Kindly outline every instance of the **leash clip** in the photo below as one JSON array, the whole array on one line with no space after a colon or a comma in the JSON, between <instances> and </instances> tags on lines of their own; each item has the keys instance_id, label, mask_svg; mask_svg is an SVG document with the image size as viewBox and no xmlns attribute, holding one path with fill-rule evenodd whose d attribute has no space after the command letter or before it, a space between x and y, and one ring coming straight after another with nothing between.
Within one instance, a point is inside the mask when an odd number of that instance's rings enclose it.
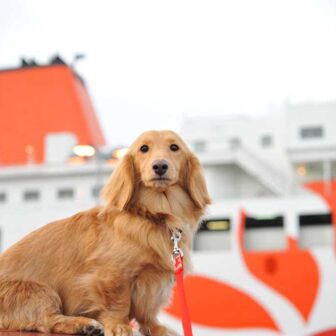
<instances>
[{"instance_id":1,"label":"leash clip","mask_svg":"<svg viewBox=\"0 0 336 336\"><path fill-rule=\"evenodd\" d=\"M181 239L181 232L179 231L173 231L172 234L171 239L173 242L173 254L172 252L173 259L175 259L180 256L181 257L183 257L183 252L181 248L179 248L179 242Z\"/></svg>"}]
</instances>

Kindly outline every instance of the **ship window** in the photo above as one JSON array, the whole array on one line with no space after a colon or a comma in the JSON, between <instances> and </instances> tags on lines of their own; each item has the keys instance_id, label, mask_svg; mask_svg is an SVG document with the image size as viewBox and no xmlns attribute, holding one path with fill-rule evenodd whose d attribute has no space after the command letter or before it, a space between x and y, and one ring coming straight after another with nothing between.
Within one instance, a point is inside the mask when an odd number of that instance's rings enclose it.
<instances>
[{"instance_id":1,"label":"ship window","mask_svg":"<svg viewBox=\"0 0 336 336\"><path fill-rule=\"evenodd\" d=\"M227 218L223 219L212 219L204 220L202 221L200 226L199 231L229 231L230 229L230 220Z\"/></svg>"},{"instance_id":2,"label":"ship window","mask_svg":"<svg viewBox=\"0 0 336 336\"><path fill-rule=\"evenodd\" d=\"M57 193L57 197L60 199L70 199L74 198L74 190L70 188L65 188L63 189L59 189Z\"/></svg>"},{"instance_id":3,"label":"ship window","mask_svg":"<svg viewBox=\"0 0 336 336\"><path fill-rule=\"evenodd\" d=\"M92 197L95 198L99 198L100 196L101 191L103 187L104 186L94 186L92 189Z\"/></svg>"},{"instance_id":4,"label":"ship window","mask_svg":"<svg viewBox=\"0 0 336 336\"><path fill-rule=\"evenodd\" d=\"M3 203L5 203L7 200L7 194L4 192L0 192L0 204Z\"/></svg>"},{"instance_id":5,"label":"ship window","mask_svg":"<svg viewBox=\"0 0 336 336\"><path fill-rule=\"evenodd\" d=\"M229 140L229 145L231 149L235 149L240 147L241 145L241 140L239 138L235 137L231 138Z\"/></svg>"},{"instance_id":6,"label":"ship window","mask_svg":"<svg viewBox=\"0 0 336 336\"><path fill-rule=\"evenodd\" d=\"M29 202L33 201L37 201L40 197L40 195L39 191L35 190L28 190L24 192L23 196L24 200Z\"/></svg>"},{"instance_id":7,"label":"ship window","mask_svg":"<svg viewBox=\"0 0 336 336\"><path fill-rule=\"evenodd\" d=\"M332 175L333 177L336 176L336 161L332 161L331 164Z\"/></svg>"},{"instance_id":8,"label":"ship window","mask_svg":"<svg viewBox=\"0 0 336 336\"><path fill-rule=\"evenodd\" d=\"M327 246L332 246L333 242L333 238L332 217L330 213L322 213L318 214L305 214L299 215L299 243L300 247L305 248Z\"/></svg>"},{"instance_id":9,"label":"ship window","mask_svg":"<svg viewBox=\"0 0 336 336\"><path fill-rule=\"evenodd\" d=\"M231 224L229 218L216 218L214 219L207 219L202 221L199 229L195 237L194 244L194 249L197 251L211 251L230 250L230 234Z\"/></svg>"},{"instance_id":10,"label":"ship window","mask_svg":"<svg viewBox=\"0 0 336 336\"><path fill-rule=\"evenodd\" d=\"M251 251L279 250L282 250L286 248L286 237L284 227L284 223L283 216L276 216L272 217L247 217L245 224L245 234L244 239L245 249Z\"/></svg>"},{"instance_id":11,"label":"ship window","mask_svg":"<svg viewBox=\"0 0 336 336\"><path fill-rule=\"evenodd\" d=\"M195 151L195 152L202 153L206 151L206 142L203 140L198 140L193 143L193 147Z\"/></svg>"},{"instance_id":12,"label":"ship window","mask_svg":"<svg viewBox=\"0 0 336 336\"><path fill-rule=\"evenodd\" d=\"M319 138L323 137L323 128L320 126L313 126L311 127L307 127L301 128L300 132L301 138L306 139L315 138Z\"/></svg>"},{"instance_id":13,"label":"ship window","mask_svg":"<svg viewBox=\"0 0 336 336\"><path fill-rule=\"evenodd\" d=\"M263 135L260 139L260 143L262 147L268 147L272 146L272 144L273 140L271 135Z\"/></svg>"}]
</instances>

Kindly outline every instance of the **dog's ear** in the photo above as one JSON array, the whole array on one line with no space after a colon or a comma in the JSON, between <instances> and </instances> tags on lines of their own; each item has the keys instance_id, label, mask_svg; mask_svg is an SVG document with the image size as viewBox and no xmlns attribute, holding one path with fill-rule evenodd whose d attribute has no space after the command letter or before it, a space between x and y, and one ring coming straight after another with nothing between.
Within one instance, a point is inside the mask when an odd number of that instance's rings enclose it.
<instances>
[{"instance_id":1,"label":"dog's ear","mask_svg":"<svg viewBox=\"0 0 336 336\"><path fill-rule=\"evenodd\" d=\"M103 189L102 194L103 199L107 202L106 206L107 208L114 207L121 211L125 209L129 203L131 199L134 192L135 186L135 175L133 162L132 158L130 154L126 154L121 160L116 167L111 176L109 180Z\"/></svg>"},{"instance_id":2,"label":"dog's ear","mask_svg":"<svg viewBox=\"0 0 336 336\"><path fill-rule=\"evenodd\" d=\"M211 200L207 188L202 168L199 161L196 156L190 153L187 164L187 175L186 177L187 189L191 198L196 206L201 209L204 209L207 205L211 203Z\"/></svg>"}]
</instances>

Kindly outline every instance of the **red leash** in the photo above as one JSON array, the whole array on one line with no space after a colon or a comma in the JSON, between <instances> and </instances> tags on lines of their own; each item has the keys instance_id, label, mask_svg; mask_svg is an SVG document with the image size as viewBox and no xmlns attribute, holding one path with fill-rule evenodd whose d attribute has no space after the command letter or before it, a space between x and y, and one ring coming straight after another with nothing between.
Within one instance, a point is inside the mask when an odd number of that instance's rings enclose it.
<instances>
[{"instance_id":1,"label":"red leash","mask_svg":"<svg viewBox=\"0 0 336 336\"><path fill-rule=\"evenodd\" d=\"M191 322L185 294L183 280L183 251L177 246L181 238L181 233L175 230L172 234L171 240L172 239L174 244L173 253L174 268L176 280L178 294L181 307L182 317L182 323L184 332L184 336L193 336Z\"/></svg>"}]
</instances>

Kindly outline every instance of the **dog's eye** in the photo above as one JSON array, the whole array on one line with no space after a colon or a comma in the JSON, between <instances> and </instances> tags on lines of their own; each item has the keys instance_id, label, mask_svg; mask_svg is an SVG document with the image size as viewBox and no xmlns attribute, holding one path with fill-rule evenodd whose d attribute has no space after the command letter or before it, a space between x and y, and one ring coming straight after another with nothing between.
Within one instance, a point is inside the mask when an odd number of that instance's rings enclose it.
<instances>
[{"instance_id":1,"label":"dog's eye","mask_svg":"<svg viewBox=\"0 0 336 336\"><path fill-rule=\"evenodd\" d=\"M170 145L171 152L172 151L178 151L179 150L179 146L175 144L174 144Z\"/></svg>"},{"instance_id":2,"label":"dog's eye","mask_svg":"<svg viewBox=\"0 0 336 336\"><path fill-rule=\"evenodd\" d=\"M143 145L140 147L140 151L144 153L148 152L149 148L149 146L147 145Z\"/></svg>"}]
</instances>

